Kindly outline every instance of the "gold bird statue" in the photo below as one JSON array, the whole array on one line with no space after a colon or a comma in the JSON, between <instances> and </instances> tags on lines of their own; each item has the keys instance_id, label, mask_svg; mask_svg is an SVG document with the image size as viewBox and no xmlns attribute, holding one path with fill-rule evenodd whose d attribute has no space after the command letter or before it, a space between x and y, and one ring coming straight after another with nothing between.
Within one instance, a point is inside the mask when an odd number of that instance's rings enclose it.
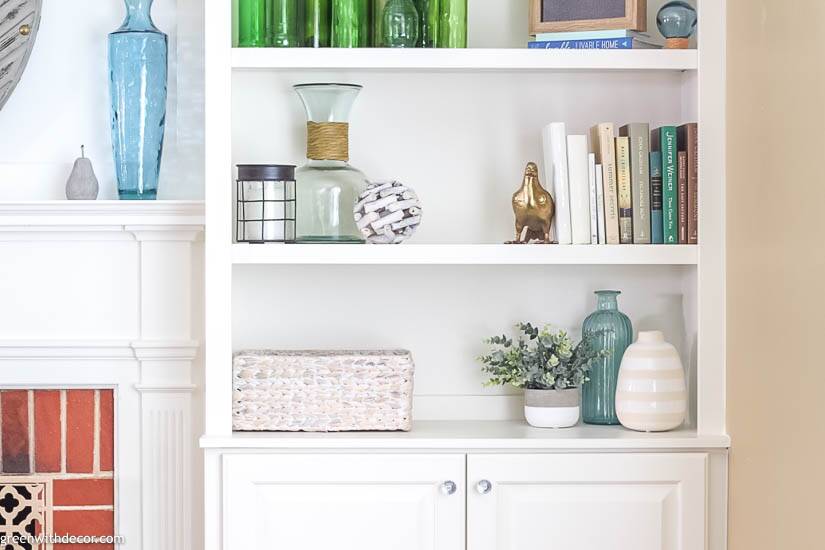
<instances>
[{"instance_id":1,"label":"gold bird statue","mask_svg":"<svg viewBox=\"0 0 825 550\"><path fill-rule=\"evenodd\" d=\"M552 196L542 186L539 180L537 164L530 162L526 167L521 188L514 194L512 199L515 221L516 238L514 243L526 244L533 240L539 240L545 243L550 244L550 230L555 212L555 206Z\"/></svg>"}]
</instances>

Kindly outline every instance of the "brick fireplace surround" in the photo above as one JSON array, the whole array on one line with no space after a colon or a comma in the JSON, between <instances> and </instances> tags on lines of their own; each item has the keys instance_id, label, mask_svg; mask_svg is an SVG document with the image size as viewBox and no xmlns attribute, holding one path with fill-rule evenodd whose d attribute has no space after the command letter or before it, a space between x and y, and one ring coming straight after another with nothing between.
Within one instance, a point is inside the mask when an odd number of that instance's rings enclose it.
<instances>
[{"instance_id":1,"label":"brick fireplace surround","mask_svg":"<svg viewBox=\"0 0 825 550\"><path fill-rule=\"evenodd\" d=\"M114 391L110 389L86 389L50 390L0 390L0 461L0 515L6 521L0 521L0 534L42 533L82 536L114 536ZM59 549L82 548L93 550L113 547L112 545L94 544L90 545L54 545Z\"/></svg>"}]
</instances>

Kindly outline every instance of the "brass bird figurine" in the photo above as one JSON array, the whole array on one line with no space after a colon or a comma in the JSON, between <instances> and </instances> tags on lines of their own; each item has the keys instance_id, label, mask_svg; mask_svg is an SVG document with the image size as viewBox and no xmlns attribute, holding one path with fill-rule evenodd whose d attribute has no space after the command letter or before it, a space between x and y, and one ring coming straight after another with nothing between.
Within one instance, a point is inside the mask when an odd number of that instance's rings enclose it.
<instances>
[{"instance_id":1,"label":"brass bird figurine","mask_svg":"<svg viewBox=\"0 0 825 550\"><path fill-rule=\"evenodd\" d=\"M550 230L555 212L555 206L552 196L542 186L539 180L537 164L529 162L525 170L522 186L513 196L512 200L515 219L516 238L514 243L526 244L533 240L539 240L547 244L551 243L550 236Z\"/></svg>"}]
</instances>

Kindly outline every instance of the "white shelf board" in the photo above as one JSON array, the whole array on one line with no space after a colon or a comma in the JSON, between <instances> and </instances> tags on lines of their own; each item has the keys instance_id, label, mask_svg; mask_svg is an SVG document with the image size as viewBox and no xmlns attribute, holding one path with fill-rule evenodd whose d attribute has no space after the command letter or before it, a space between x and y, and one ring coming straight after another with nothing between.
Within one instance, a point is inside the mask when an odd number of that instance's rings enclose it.
<instances>
[{"instance_id":1,"label":"white shelf board","mask_svg":"<svg viewBox=\"0 0 825 550\"><path fill-rule=\"evenodd\" d=\"M160 200L146 201L116 200L52 200L42 201L0 202L0 227L70 226L180 225L200 226L204 224L204 202L187 200Z\"/></svg>"},{"instance_id":2,"label":"white shelf board","mask_svg":"<svg viewBox=\"0 0 825 550\"><path fill-rule=\"evenodd\" d=\"M698 66L698 50L543 50L513 49L415 49L403 50L374 48L352 49L324 48L320 49L302 48L234 48L232 52L232 68L240 70L284 69L333 69L455 71L473 70L508 71L541 70L564 71L612 71L616 70L635 71L677 71L696 70Z\"/></svg>"},{"instance_id":3,"label":"white shelf board","mask_svg":"<svg viewBox=\"0 0 825 550\"><path fill-rule=\"evenodd\" d=\"M279 432L235 433L229 436L203 436L200 441L201 448L242 449L371 449L486 450L623 450L724 449L730 446L730 438L725 435L698 435L694 430L684 429L661 433L641 433L628 430L620 426L594 426L581 424L573 428L557 430L533 428L520 421L417 421L410 432L293 433Z\"/></svg>"},{"instance_id":4,"label":"white shelf board","mask_svg":"<svg viewBox=\"0 0 825 550\"><path fill-rule=\"evenodd\" d=\"M410 244L397 245L295 244L252 244L241 243L232 245L232 260L234 264L341 265L579 265L695 265L698 261L698 247L693 245L563 245L447 244L420 245Z\"/></svg>"}]
</instances>

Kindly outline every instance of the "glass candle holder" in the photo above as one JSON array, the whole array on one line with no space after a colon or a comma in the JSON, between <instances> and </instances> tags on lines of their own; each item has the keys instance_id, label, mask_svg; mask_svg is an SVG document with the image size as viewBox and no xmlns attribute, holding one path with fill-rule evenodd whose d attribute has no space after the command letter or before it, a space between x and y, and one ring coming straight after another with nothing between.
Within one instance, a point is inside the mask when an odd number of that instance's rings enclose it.
<instances>
[{"instance_id":1,"label":"glass candle holder","mask_svg":"<svg viewBox=\"0 0 825 550\"><path fill-rule=\"evenodd\" d=\"M236 194L236 241L250 243L295 243L296 231L296 196L295 165L238 165L238 174Z\"/></svg>"}]
</instances>

